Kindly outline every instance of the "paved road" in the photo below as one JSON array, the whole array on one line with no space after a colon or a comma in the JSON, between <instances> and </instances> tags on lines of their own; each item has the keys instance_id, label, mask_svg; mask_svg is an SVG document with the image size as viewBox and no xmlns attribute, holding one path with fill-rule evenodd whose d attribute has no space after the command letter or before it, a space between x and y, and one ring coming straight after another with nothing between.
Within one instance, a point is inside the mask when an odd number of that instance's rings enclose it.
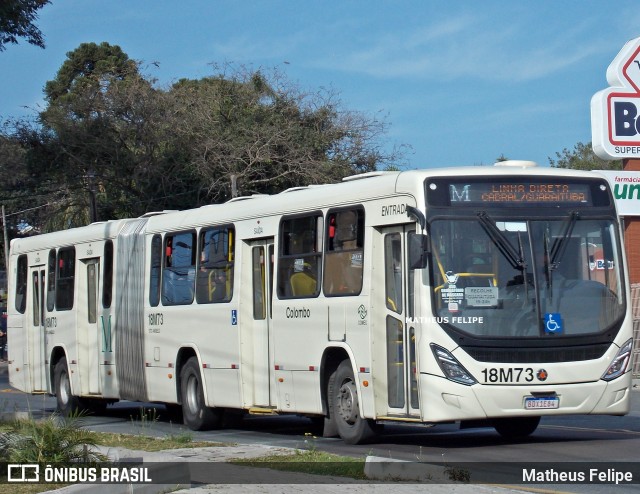
<instances>
[{"instance_id":1,"label":"paved road","mask_svg":"<svg viewBox=\"0 0 640 494\"><path fill-rule=\"evenodd\" d=\"M455 425L444 425L431 428L387 426L374 445L348 446L338 439L330 439L311 436L312 423L304 418L292 417L249 417L231 424L227 428L216 431L192 433L194 439L240 444L245 450L243 457L249 451L264 451L264 445L279 448L313 448L361 458L371 456L415 462L490 462L481 466L497 471L507 462L519 461L525 464L541 461L551 464L572 461L588 466L600 461L630 462L636 464L640 449L640 391L632 393L632 412L624 417L562 417L543 420L540 427L530 439L514 443L506 442L491 429L475 429L460 431ZM123 402L110 407L104 416L90 418L87 423L91 430L163 436L185 432L185 428L166 419L163 406ZM36 416L46 416L54 410L55 399L45 396L28 396L8 388L6 375L0 366L0 410L29 410ZM572 484L551 485L542 483L536 486L570 492L609 493L612 486ZM233 492L246 492L258 479L253 473L246 484L234 485ZM615 487L617 493L639 493L638 484ZM286 488L281 487L277 492L291 492L310 491L309 487L298 490L298 483ZM323 492L336 492L334 483L329 486L323 484L316 489ZM191 461L204 459L193 456L193 449L187 454ZM490 492L479 490L474 486L477 493ZM449 488L440 492L454 492Z\"/></svg>"}]
</instances>

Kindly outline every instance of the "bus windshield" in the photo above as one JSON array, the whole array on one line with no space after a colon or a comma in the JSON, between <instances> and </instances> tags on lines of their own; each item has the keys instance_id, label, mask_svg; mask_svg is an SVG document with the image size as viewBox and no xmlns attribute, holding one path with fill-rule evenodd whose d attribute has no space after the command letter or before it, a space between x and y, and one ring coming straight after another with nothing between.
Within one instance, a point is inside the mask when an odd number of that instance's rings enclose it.
<instances>
[{"instance_id":1,"label":"bus windshield","mask_svg":"<svg viewBox=\"0 0 640 494\"><path fill-rule=\"evenodd\" d=\"M430 271L432 283L434 314L439 322L459 333L492 338L559 338L602 333L621 320L625 313L625 306L621 258L616 225L613 219L590 218L576 212L550 219L497 218L483 211L475 217L433 219L430 225L432 248Z\"/></svg>"}]
</instances>

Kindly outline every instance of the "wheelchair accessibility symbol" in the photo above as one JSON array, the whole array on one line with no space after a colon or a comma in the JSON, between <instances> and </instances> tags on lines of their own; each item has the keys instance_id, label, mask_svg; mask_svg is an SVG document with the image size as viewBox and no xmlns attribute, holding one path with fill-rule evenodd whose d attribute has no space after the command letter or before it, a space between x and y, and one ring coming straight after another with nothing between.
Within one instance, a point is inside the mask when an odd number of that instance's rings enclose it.
<instances>
[{"instance_id":1,"label":"wheelchair accessibility symbol","mask_svg":"<svg viewBox=\"0 0 640 494\"><path fill-rule=\"evenodd\" d=\"M562 319L560 313L546 313L544 316L545 333L550 334L559 334L563 333L563 324Z\"/></svg>"}]
</instances>

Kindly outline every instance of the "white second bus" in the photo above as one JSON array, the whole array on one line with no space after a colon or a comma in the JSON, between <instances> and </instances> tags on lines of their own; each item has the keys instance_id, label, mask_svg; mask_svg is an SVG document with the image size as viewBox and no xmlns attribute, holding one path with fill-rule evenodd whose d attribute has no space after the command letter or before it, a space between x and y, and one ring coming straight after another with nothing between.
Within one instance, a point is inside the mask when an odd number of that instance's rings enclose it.
<instances>
[{"instance_id":1,"label":"white second bus","mask_svg":"<svg viewBox=\"0 0 640 494\"><path fill-rule=\"evenodd\" d=\"M340 435L348 444L369 440L384 422L487 424L508 437L531 435L542 416L569 414L626 414L629 409L632 324L621 232L608 182L595 174L506 163L502 166L377 173L352 177L339 184L294 189L272 196L254 196L191 210L113 221L11 241L8 323L10 385L25 392L56 394L58 409L65 414L82 408L97 410L117 400L165 403L171 411L181 411L186 424L195 431L218 426L225 411L235 409L255 413L294 413L324 420L324 435Z\"/></svg>"}]
</instances>

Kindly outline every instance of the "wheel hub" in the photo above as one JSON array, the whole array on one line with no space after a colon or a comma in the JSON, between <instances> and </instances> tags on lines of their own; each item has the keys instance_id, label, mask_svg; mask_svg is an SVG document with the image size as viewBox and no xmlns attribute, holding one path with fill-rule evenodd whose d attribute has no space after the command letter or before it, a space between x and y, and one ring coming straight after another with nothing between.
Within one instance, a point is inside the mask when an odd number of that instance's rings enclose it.
<instances>
[{"instance_id":1,"label":"wheel hub","mask_svg":"<svg viewBox=\"0 0 640 494\"><path fill-rule=\"evenodd\" d=\"M188 378L186 389L186 401L188 408L192 413L196 413L198 410L198 381L193 375Z\"/></svg>"},{"instance_id":2,"label":"wheel hub","mask_svg":"<svg viewBox=\"0 0 640 494\"><path fill-rule=\"evenodd\" d=\"M60 401L65 405L69 402L70 392L70 385L68 376L66 373L62 373L60 377Z\"/></svg>"},{"instance_id":3,"label":"wheel hub","mask_svg":"<svg viewBox=\"0 0 640 494\"><path fill-rule=\"evenodd\" d=\"M350 424L354 424L359 415L359 410L356 386L352 381L344 382L339 390L338 399L338 413L343 420Z\"/></svg>"}]
</instances>

